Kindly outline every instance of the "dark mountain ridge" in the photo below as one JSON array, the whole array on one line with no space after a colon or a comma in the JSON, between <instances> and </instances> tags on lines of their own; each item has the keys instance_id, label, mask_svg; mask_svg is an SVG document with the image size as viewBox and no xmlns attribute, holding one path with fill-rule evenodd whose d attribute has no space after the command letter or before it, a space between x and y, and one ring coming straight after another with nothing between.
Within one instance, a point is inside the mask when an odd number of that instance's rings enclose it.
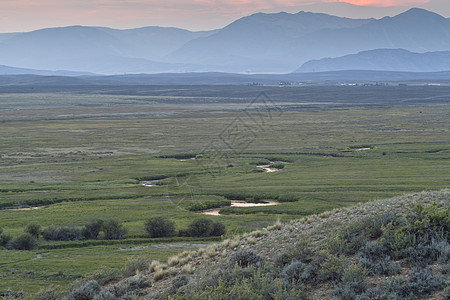
<instances>
[{"instance_id":1,"label":"dark mountain ridge","mask_svg":"<svg viewBox=\"0 0 450 300\"><path fill-rule=\"evenodd\" d=\"M350 70L366 70L389 71L418 72L437 72L450 70L450 51L444 51L420 53L416 53L401 49L377 49L375 50L364 51L357 53L335 58L325 58L318 60L312 60L302 65L296 72L324 72Z\"/></svg>"}]
</instances>

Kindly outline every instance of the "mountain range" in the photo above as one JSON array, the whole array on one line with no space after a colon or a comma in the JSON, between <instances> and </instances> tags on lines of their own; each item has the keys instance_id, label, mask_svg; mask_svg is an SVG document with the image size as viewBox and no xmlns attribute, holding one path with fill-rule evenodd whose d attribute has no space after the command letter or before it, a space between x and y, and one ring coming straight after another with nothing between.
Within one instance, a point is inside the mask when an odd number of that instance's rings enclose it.
<instances>
[{"instance_id":1,"label":"mountain range","mask_svg":"<svg viewBox=\"0 0 450 300\"><path fill-rule=\"evenodd\" d=\"M412 72L437 72L450 70L450 51L429 52L423 53L416 53L401 49L376 49L374 50L364 51L357 53L335 58L325 58L318 60L312 60L302 65L296 72L327 72L332 71L355 70L393 71Z\"/></svg>"},{"instance_id":2,"label":"mountain range","mask_svg":"<svg viewBox=\"0 0 450 300\"><path fill-rule=\"evenodd\" d=\"M44 29L22 33L0 34L0 64L20 68L47 70L65 70L103 74L180 72L286 73L293 72L301 66L300 71L309 71L322 68L326 70L364 68L369 67L373 70L410 71L436 71L435 66L445 66L437 61L441 58L447 59L444 51L450 51L450 20L430 11L414 8L395 16L378 19L354 19L338 17L320 13L301 12L293 14L287 13L258 13L239 19L225 27L217 30L196 32L175 28L150 27L122 30L100 27L76 26ZM411 66L410 59L421 60L433 56L433 67L424 62ZM386 59L396 62L389 65ZM326 57L335 59L321 60ZM437 52L432 54L423 52Z\"/></svg>"}]
</instances>

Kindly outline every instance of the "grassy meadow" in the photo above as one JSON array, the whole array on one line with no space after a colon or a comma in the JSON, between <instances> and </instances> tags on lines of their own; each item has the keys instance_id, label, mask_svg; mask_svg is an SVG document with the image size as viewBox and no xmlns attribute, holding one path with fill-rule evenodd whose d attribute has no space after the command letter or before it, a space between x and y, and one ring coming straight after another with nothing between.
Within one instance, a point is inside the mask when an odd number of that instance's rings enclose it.
<instances>
[{"instance_id":1,"label":"grassy meadow","mask_svg":"<svg viewBox=\"0 0 450 300\"><path fill-rule=\"evenodd\" d=\"M407 193L448 188L450 181L450 107L445 97L450 92L449 88L426 89L420 93L403 87L391 93L388 87L368 88L355 94L346 88L348 100L332 101L332 89L326 88L321 102L321 87L308 88L307 92L318 99L296 100L295 91L306 93L301 87L285 89L286 100L282 90L273 88L274 98L262 111L248 105L258 95L256 87L240 88L227 96L216 91L217 87L202 87L196 96L191 90L188 96L158 92L112 94L102 93L46 93L0 94L0 226L4 232L13 236L21 234L29 223L35 222L45 228L51 225L67 225L82 226L94 218L119 220L128 231L127 239L118 241L72 242L47 242L41 239L37 250L23 251L0 249L0 292L8 290L34 292L49 284L67 286L74 280L103 267L121 269L128 258L145 255L153 259L162 260L196 243L208 243L218 239L173 238L149 239L143 227L145 220L157 216L168 216L175 222L177 229L184 229L195 218L205 217L225 223L229 236L270 225L279 218L284 221L341 207ZM226 207L221 209L221 216L204 216L188 210L191 203L217 201L226 199L253 202L278 201L280 205L248 208ZM277 162L285 166L280 171L267 173L257 166ZM159 180L153 187L142 186L139 180ZM397 96L406 104L386 100L386 94ZM356 98L362 94L368 97L358 102Z\"/></svg>"}]
</instances>

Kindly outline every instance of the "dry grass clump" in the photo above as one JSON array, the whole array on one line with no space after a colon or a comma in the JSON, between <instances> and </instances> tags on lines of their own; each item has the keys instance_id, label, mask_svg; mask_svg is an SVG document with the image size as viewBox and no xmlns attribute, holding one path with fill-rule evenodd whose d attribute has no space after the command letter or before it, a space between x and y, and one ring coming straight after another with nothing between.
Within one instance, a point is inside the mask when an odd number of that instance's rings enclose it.
<instances>
[{"instance_id":1,"label":"dry grass clump","mask_svg":"<svg viewBox=\"0 0 450 300\"><path fill-rule=\"evenodd\" d=\"M158 261L154 260L155 261L152 261L149 267L149 271L151 272L155 272L159 270L164 269L166 266L162 264Z\"/></svg>"},{"instance_id":2,"label":"dry grass clump","mask_svg":"<svg viewBox=\"0 0 450 300\"><path fill-rule=\"evenodd\" d=\"M229 247L233 249L239 246L240 242L240 238L239 236L235 236L230 240Z\"/></svg>"},{"instance_id":3,"label":"dry grass clump","mask_svg":"<svg viewBox=\"0 0 450 300\"><path fill-rule=\"evenodd\" d=\"M191 264L187 264L182 267L182 273L187 274L193 274L195 270L195 267Z\"/></svg>"},{"instance_id":4,"label":"dry grass clump","mask_svg":"<svg viewBox=\"0 0 450 300\"><path fill-rule=\"evenodd\" d=\"M218 245L216 244L211 244L213 245L210 245L206 248L205 252L205 256L209 258L216 256L218 248Z\"/></svg>"},{"instance_id":5,"label":"dry grass clump","mask_svg":"<svg viewBox=\"0 0 450 300\"><path fill-rule=\"evenodd\" d=\"M247 240L247 241L250 245L254 245L256 243L256 239L252 237L248 237Z\"/></svg>"},{"instance_id":6,"label":"dry grass clump","mask_svg":"<svg viewBox=\"0 0 450 300\"><path fill-rule=\"evenodd\" d=\"M278 218L274 224L274 225L267 227L268 232L269 231L276 230L281 230L283 226L280 219Z\"/></svg>"},{"instance_id":7,"label":"dry grass clump","mask_svg":"<svg viewBox=\"0 0 450 300\"><path fill-rule=\"evenodd\" d=\"M171 256L173 257L169 257L168 261L168 265L172 267L173 266L175 266L179 264L180 260L178 256Z\"/></svg>"}]
</instances>

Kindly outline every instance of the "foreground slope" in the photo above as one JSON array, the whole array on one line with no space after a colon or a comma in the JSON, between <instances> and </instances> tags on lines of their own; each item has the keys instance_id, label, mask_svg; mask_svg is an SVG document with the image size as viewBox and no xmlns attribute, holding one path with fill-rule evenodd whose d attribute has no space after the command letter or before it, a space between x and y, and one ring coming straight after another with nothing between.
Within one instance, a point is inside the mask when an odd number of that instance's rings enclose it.
<instances>
[{"instance_id":1,"label":"foreground slope","mask_svg":"<svg viewBox=\"0 0 450 300\"><path fill-rule=\"evenodd\" d=\"M185 252L168 260L168 266L153 261L148 270L146 266L137 271L137 275L115 283L110 283L101 288L94 279L73 290L69 299L82 299L76 296L91 290L96 295L94 299L126 298L131 296L149 299L310 299L448 299L450 292L449 288L450 258L449 232L450 228L450 190L436 192L425 192L372 202L308 217L285 225L278 223L268 228L232 238L197 251Z\"/></svg>"}]
</instances>

